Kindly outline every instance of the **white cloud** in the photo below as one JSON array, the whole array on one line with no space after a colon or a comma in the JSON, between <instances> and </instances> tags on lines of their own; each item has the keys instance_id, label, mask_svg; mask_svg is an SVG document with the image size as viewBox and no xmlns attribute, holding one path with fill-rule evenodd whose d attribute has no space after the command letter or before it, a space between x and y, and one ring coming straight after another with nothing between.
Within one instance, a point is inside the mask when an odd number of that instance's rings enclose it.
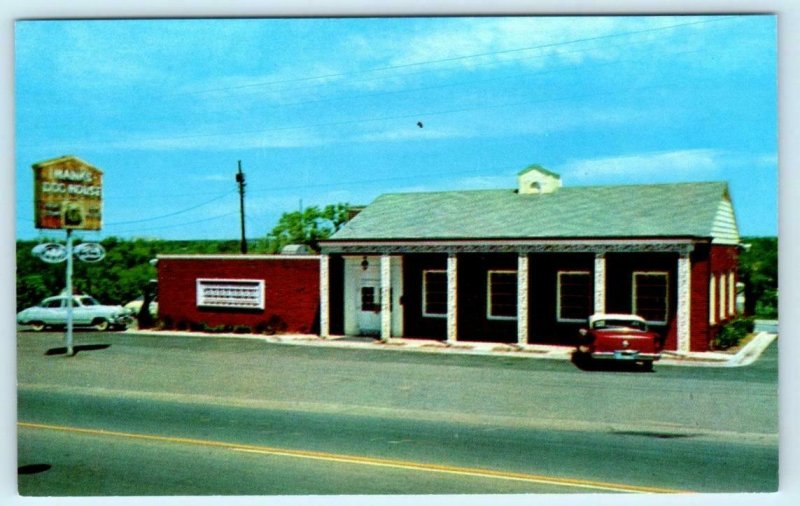
<instances>
[{"instance_id":1,"label":"white cloud","mask_svg":"<svg viewBox=\"0 0 800 506\"><path fill-rule=\"evenodd\" d=\"M560 173L572 181L600 183L604 182L639 181L654 182L687 180L716 179L721 173L723 152L711 149L691 149L661 152L652 152L601 158L571 161L560 168Z\"/></svg>"}]
</instances>

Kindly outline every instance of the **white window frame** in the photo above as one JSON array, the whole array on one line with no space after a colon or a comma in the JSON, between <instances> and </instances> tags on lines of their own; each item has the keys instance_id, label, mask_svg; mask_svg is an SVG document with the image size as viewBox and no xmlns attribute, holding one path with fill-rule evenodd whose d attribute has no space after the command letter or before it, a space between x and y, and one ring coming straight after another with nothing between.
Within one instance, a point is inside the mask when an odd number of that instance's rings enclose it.
<instances>
[{"instance_id":1,"label":"white window frame","mask_svg":"<svg viewBox=\"0 0 800 506\"><path fill-rule=\"evenodd\" d=\"M716 313L717 313L716 302L716 290L717 286L716 279L716 275L712 273L709 280L709 323L714 324L717 322Z\"/></svg>"},{"instance_id":2,"label":"white window frame","mask_svg":"<svg viewBox=\"0 0 800 506\"><path fill-rule=\"evenodd\" d=\"M669 290L669 272L665 271L634 271L632 274L632 301L631 305L633 313L638 315L637 300L637 291L638 285L637 280L637 276L663 276L665 279L665 295L664 320L647 320L647 324L661 325L665 325L669 317L669 299L670 295Z\"/></svg>"},{"instance_id":3,"label":"white window frame","mask_svg":"<svg viewBox=\"0 0 800 506\"><path fill-rule=\"evenodd\" d=\"M196 307L230 308L237 309L258 309L263 310L265 307L265 280L246 279L198 278L196 281ZM256 288L255 297L250 299L253 302L247 303L245 296L238 299L234 295L234 291L245 287L251 289ZM213 297L208 294L208 290L212 288L212 283L218 290L228 290L230 296L227 303L225 298L224 293L217 297Z\"/></svg>"},{"instance_id":4,"label":"white window frame","mask_svg":"<svg viewBox=\"0 0 800 506\"><path fill-rule=\"evenodd\" d=\"M720 297L718 306L719 312L719 320L724 321L727 316L727 298L726 300L727 292L727 276L722 272L719 277L719 295Z\"/></svg>"},{"instance_id":5,"label":"white window frame","mask_svg":"<svg viewBox=\"0 0 800 506\"><path fill-rule=\"evenodd\" d=\"M426 269L422 271L422 314L424 317L441 318L447 318L447 303L445 298L445 307L443 313L430 313L426 311L427 303L427 273L443 274L445 277L445 289L447 292L447 270L439 269Z\"/></svg>"},{"instance_id":6,"label":"white window frame","mask_svg":"<svg viewBox=\"0 0 800 506\"><path fill-rule=\"evenodd\" d=\"M487 291L486 316L487 320L493 320L514 321L518 319L519 312L518 301L518 287L515 287L512 293L514 296L514 301L516 312L515 316L492 315L492 274L503 274L512 276L517 284L518 282L516 270L489 270L487 273Z\"/></svg>"}]
</instances>

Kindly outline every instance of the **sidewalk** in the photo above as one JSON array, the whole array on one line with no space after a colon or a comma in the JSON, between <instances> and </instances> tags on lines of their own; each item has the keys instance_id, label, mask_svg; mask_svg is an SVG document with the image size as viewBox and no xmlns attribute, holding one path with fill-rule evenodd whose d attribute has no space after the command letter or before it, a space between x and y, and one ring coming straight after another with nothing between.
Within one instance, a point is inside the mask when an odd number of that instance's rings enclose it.
<instances>
[{"instance_id":1,"label":"sidewalk","mask_svg":"<svg viewBox=\"0 0 800 506\"><path fill-rule=\"evenodd\" d=\"M324 339L316 335L294 334L267 335L176 331L144 330L130 329L126 332L154 336L171 336L254 339L276 344L341 348L348 349L390 350L430 353L449 353L471 355L484 355L542 359L570 360L575 347L537 344L522 346L513 344L478 342L459 342L451 344L436 340L393 338L385 342L369 337L334 336ZM733 367L745 366L754 362L769 345L777 338L777 334L762 331L736 353L712 352L688 352L664 351L659 364L680 366Z\"/></svg>"}]
</instances>

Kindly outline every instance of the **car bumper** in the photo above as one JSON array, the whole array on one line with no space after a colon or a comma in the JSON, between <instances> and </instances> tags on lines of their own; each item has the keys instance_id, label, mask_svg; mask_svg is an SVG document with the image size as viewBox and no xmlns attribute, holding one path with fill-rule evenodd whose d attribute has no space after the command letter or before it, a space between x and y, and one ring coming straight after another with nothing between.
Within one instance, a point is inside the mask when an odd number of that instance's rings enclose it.
<instances>
[{"instance_id":1,"label":"car bumper","mask_svg":"<svg viewBox=\"0 0 800 506\"><path fill-rule=\"evenodd\" d=\"M135 320L132 316L128 314L123 314L125 315L120 315L116 317L111 321L113 325L126 327L131 324Z\"/></svg>"},{"instance_id":2,"label":"car bumper","mask_svg":"<svg viewBox=\"0 0 800 506\"><path fill-rule=\"evenodd\" d=\"M590 354L592 359L606 360L637 361L658 361L661 357L661 353L646 353L629 350L616 350L618 351L606 352L594 352Z\"/></svg>"}]
</instances>

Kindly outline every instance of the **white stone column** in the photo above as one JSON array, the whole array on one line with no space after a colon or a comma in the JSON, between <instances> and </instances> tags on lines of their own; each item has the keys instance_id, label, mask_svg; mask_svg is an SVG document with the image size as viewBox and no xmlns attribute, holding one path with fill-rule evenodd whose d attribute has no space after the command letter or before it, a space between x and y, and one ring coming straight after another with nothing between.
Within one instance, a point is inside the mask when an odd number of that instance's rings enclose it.
<instances>
[{"instance_id":1,"label":"white stone column","mask_svg":"<svg viewBox=\"0 0 800 506\"><path fill-rule=\"evenodd\" d=\"M457 258L455 253L450 253L447 260L447 343L453 343L457 342Z\"/></svg>"},{"instance_id":2,"label":"white stone column","mask_svg":"<svg viewBox=\"0 0 800 506\"><path fill-rule=\"evenodd\" d=\"M391 335L391 271L391 256L387 254L382 254L380 262L381 301L381 340L386 341L390 339Z\"/></svg>"},{"instance_id":3,"label":"white stone column","mask_svg":"<svg viewBox=\"0 0 800 506\"><path fill-rule=\"evenodd\" d=\"M678 263L677 324L677 349L681 352L690 352L690 347L691 325L690 326L691 312L690 302L691 300L691 267L690 256L687 252L679 256Z\"/></svg>"},{"instance_id":4,"label":"white stone column","mask_svg":"<svg viewBox=\"0 0 800 506\"><path fill-rule=\"evenodd\" d=\"M605 313L606 309L606 261L604 253L596 253L594 261L594 313Z\"/></svg>"},{"instance_id":5,"label":"white stone column","mask_svg":"<svg viewBox=\"0 0 800 506\"><path fill-rule=\"evenodd\" d=\"M517 280L517 333L518 345L523 346L528 345L528 339L529 325L528 318L529 296L528 290L529 282L529 257L527 253L520 253L518 257Z\"/></svg>"},{"instance_id":6,"label":"white stone column","mask_svg":"<svg viewBox=\"0 0 800 506\"><path fill-rule=\"evenodd\" d=\"M319 284L320 294L320 337L325 338L329 337L330 327L330 322L329 291L330 287L329 282L329 275L330 259L328 254L322 254L320 258L320 280Z\"/></svg>"}]
</instances>

